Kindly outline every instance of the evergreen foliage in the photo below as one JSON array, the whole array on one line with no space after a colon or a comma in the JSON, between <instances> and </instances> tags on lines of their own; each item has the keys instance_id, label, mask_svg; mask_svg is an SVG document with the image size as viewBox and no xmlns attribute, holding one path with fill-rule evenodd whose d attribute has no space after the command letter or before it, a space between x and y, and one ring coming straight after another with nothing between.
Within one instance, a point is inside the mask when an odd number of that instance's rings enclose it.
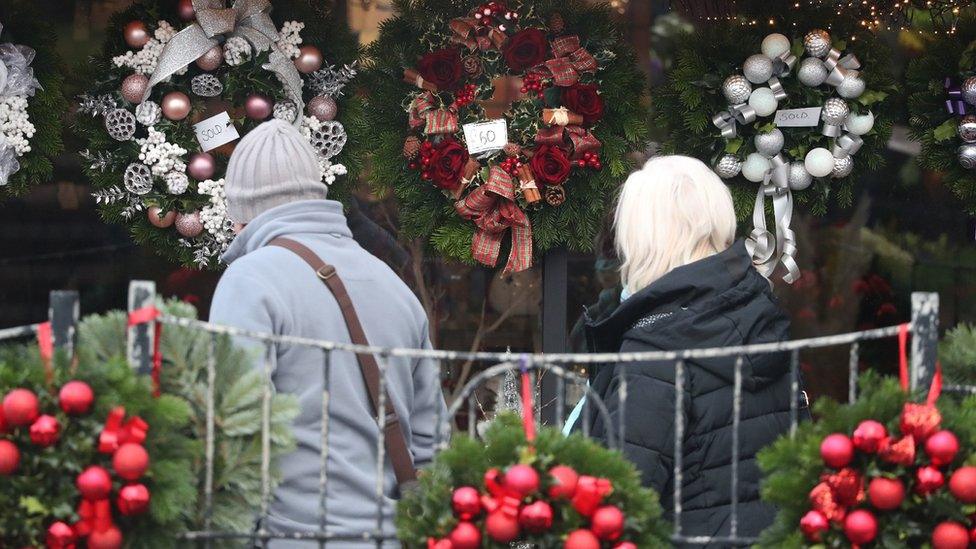
<instances>
[{"instance_id":1,"label":"evergreen foliage","mask_svg":"<svg viewBox=\"0 0 976 549\"><path fill-rule=\"evenodd\" d=\"M952 384L976 386L976 327L972 324L960 324L946 333L944 339L940 344L939 355L946 382Z\"/></svg>"}]
</instances>

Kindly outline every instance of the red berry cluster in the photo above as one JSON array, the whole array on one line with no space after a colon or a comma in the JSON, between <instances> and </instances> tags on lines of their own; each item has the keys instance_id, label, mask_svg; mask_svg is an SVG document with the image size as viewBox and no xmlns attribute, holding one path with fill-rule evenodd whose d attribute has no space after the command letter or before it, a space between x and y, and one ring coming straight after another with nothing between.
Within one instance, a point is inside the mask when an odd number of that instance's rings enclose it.
<instances>
[{"instance_id":1,"label":"red berry cluster","mask_svg":"<svg viewBox=\"0 0 976 549\"><path fill-rule=\"evenodd\" d=\"M506 23L515 23L518 18L518 13L512 10L509 10L504 2L492 1L480 6L474 10L474 17L480 24L488 26L496 24L499 30L506 31Z\"/></svg>"},{"instance_id":2,"label":"red berry cluster","mask_svg":"<svg viewBox=\"0 0 976 549\"><path fill-rule=\"evenodd\" d=\"M476 93L476 84L468 84L458 91L454 102L454 106L460 108L468 105L474 102Z\"/></svg>"},{"instance_id":3,"label":"red berry cluster","mask_svg":"<svg viewBox=\"0 0 976 549\"><path fill-rule=\"evenodd\" d=\"M409 169L417 169L421 170L421 178L424 180L431 180L431 175L429 170L435 154L434 146L428 141L424 141L421 145L418 158L411 160L408 164Z\"/></svg>"},{"instance_id":4,"label":"red berry cluster","mask_svg":"<svg viewBox=\"0 0 976 549\"><path fill-rule=\"evenodd\" d=\"M602 164L599 155L596 153L587 152L582 154L582 158L576 161L578 167L583 168L588 167L595 170L602 170Z\"/></svg>"},{"instance_id":5,"label":"red berry cluster","mask_svg":"<svg viewBox=\"0 0 976 549\"><path fill-rule=\"evenodd\" d=\"M541 74L535 72L531 72L525 75L520 91L522 94L526 94L530 92L535 92L538 98L541 99L544 97L543 78Z\"/></svg>"},{"instance_id":6,"label":"red berry cluster","mask_svg":"<svg viewBox=\"0 0 976 549\"><path fill-rule=\"evenodd\" d=\"M518 168L524 164L516 157L512 156L508 157L500 163L500 167L505 171L514 177L517 176Z\"/></svg>"}]
</instances>

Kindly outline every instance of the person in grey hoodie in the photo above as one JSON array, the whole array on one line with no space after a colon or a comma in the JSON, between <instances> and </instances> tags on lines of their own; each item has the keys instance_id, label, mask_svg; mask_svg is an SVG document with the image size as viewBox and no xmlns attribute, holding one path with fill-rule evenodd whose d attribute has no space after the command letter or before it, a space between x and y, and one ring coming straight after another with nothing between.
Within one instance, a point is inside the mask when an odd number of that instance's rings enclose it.
<instances>
[{"instance_id":1,"label":"person in grey hoodie","mask_svg":"<svg viewBox=\"0 0 976 549\"><path fill-rule=\"evenodd\" d=\"M239 232L222 259L230 265L219 281L211 308L211 323L276 334L350 343L350 335L335 298L308 264L289 249L267 245L277 237L286 237L308 247L324 261L333 265L346 287L370 344L383 347L430 348L427 315L414 295L389 267L354 242L340 203L326 199L328 187L321 182L316 153L294 126L276 119L256 127L239 142L228 164L225 187L228 215ZM329 404L327 482L327 530L330 535L355 536L376 532L378 509L376 494L379 427L355 356L347 352L333 352L328 367ZM319 496L322 407L325 361L322 349L280 344L271 350L273 384L275 391L297 395L301 410L293 425L298 447L279 461L281 481L273 495L268 520L261 525L273 534L319 531ZM422 467L432 459L437 417L447 418L437 365L433 361L390 358L386 363L387 388L416 467ZM382 507L384 535L394 535L393 511L399 488L388 455L384 470ZM272 541L271 547L318 547L318 542ZM330 541L329 547L376 547L376 542ZM255 367L264 367L264 346L251 341L255 349Z\"/></svg>"}]
</instances>

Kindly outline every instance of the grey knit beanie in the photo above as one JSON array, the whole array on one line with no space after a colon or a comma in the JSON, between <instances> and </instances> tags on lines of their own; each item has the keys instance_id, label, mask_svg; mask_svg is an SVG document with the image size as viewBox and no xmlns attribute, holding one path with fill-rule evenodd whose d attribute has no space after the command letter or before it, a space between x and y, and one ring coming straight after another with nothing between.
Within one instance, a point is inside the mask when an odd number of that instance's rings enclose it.
<instances>
[{"instance_id":1,"label":"grey knit beanie","mask_svg":"<svg viewBox=\"0 0 976 549\"><path fill-rule=\"evenodd\" d=\"M241 139L230 158L225 178L225 190L228 215L232 221L246 224L263 212L276 206L291 202L313 199L323 199L327 197L328 187L323 183L315 150L293 125L277 119L260 124Z\"/></svg>"}]
</instances>

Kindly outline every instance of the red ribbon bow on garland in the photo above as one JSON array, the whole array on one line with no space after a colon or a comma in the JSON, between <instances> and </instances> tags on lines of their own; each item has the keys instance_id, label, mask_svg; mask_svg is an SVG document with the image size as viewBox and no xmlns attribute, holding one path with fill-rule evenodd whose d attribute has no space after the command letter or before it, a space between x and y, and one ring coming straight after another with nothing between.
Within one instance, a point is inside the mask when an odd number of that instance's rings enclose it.
<instances>
[{"instance_id":1,"label":"red ribbon bow on garland","mask_svg":"<svg viewBox=\"0 0 976 549\"><path fill-rule=\"evenodd\" d=\"M579 126L558 126L541 127L536 134L535 142L539 145L551 145L566 148L569 144L572 148L572 159L578 159L588 152L598 152L601 146L601 142L587 130Z\"/></svg>"},{"instance_id":2,"label":"red ribbon bow on garland","mask_svg":"<svg viewBox=\"0 0 976 549\"><path fill-rule=\"evenodd\" d=\"M528 269L532 264L532 233L528 218L515 202L514 183L510 175L498 166L491 167L487 182L473 190L464 198L455 203L455 208L460 216L475 223L477 230L472 240L472 254L474 259L487 266L494 267L499 257L503 235L510 227L512 231L511 252L503 273L518 272Z\"/></svg>"},{"instance_id":3,"label":"red ribbon bow on garland","mask_svg":"<svg viewBox=\"0 0 976 549\"><path fill-rule=\"evenodd\" d=\"M597 71L598 65L597 61L588 51L581 47L580 38L574 34L557 38L551 42L552 52L555 57L544 62L545 66L551 74L555 85L562 87L568 87L578 82L580 73Z\"/></svg>"},{"instance_id":4,"label":"red ribbon bow on garland","mask_svg":"<svg viewBox=\"0 0 976 549\"><path fill-rule=\"evenodd\" d=\"M516 491L508 489L501 483L498 480L500 473L498 469L492 468L485 472L484 480L485 486L490 495L482 495L482 505L489 514L498 512L508 515L512 518L517 519L522 501L522 495Z\"/></svg>"},{"instance_id":5,"label":"red ribbon bow on garland","mask_svg":"<svg viewBox=\"0 0 976 549\"><path fill-rule=\"evenodd\" d=\"M119 406L112 409L108 416L104 427L99 436L98 452L112 455L122 444L130 443L141 444L146 440L149 425L140 417L136 415L123 423L126 411L124 407Z\"/></svg>"},{"instance_id":6,"label":"red ribbon bow on garland","mask_svg":"<svg viewBox=\"0 0 976 549\"><path fill-rule=\"evenodd\" d=\"M157 320L161 313L156 307L152 305L131 311L128 315L128 327L149 323L154 323L154 338L151 376L153 383L153 393L156 398L160 395L160 378L162 366L162 357L160 349L160 345L162 333L162 323L158 322Z\"/></svg>"},{"instance_id":7,"label":"red ribbon bow on garland","mask_svg":"<svg viewBox=\"0 0 976 549\"><path fill-rule=\"evenodd\" d=\"M86 537L95 532L103 532L113 526L113 523L110 500L107 498L92 501L82 499L77 510L80 520L74 525L75 533L78 537Z\"/></svg>"},{"instance_id":8,"label":"red ribbon bow on garland","mask_svg":"<svg viewBox=\"0 0 976 549\"><path fill-rule=\"evenodd\" d=\"M449 26L453 34L450 39L450 43L460 44L471 50L483 50L500 49L507 39L507 35L496 27L481 25L475 17L460 17L450 20Z\"/></svg>"},{"instance_id":9,"label":"red ribbon bow on garland","mask_svg":"<svg viewBox=\"0 0 976 549\"><path fill-rule=\"evenodd\" d=\"M408 123L411 128L423 127L426 135L442 134L452 134L458 131L458 116L456 108L452 106L447 108L436 108L437 100L433 93L424 90L411 103L408 113Z\"/></svg>"},{"instance_id":10,"label":"red ribbon bow on garland","mask_svg":"<svg viewBox=\"0 0 976 549\"><path fill-rule=\"evenodd\" d=\"M908 392L910 388L910 384L907 351L907 343L909 335L909 324L900 324L898 334L899 358L899 375L901 387L904 391ZM935 404L942 390L942 376L941 365L937 361L936 366L936 370L932 380L926 400L926 404L931 406Z\"/></svg>"},{"instance_id":11,"label":"red ribbon bow on garland","mask_svg":"<svg viewBox=\"0 0 976 549\"><path fill-rule=\"evenodd\" d=\"M53 383L54 373L52 364L53 354L53 341L52 326L50 321L38 324L37 329L37 338L39 353L45 373L46 382L49 384Z\"/></svg>"},{"instance_id":12,"label":"red ribbon bow on garland","mask_svg":"<svg viewBox=\"0 0 976 549\"><path fill-rule=\"evenodd\" d=\"M590 476L580 476L577 485L576 490L572 498L571 502L574 508L582 515L586 517L591 517L600 506L606 496L610 494L613 490L612 484L608 479Z\"/></svg>"}]
</instances>

